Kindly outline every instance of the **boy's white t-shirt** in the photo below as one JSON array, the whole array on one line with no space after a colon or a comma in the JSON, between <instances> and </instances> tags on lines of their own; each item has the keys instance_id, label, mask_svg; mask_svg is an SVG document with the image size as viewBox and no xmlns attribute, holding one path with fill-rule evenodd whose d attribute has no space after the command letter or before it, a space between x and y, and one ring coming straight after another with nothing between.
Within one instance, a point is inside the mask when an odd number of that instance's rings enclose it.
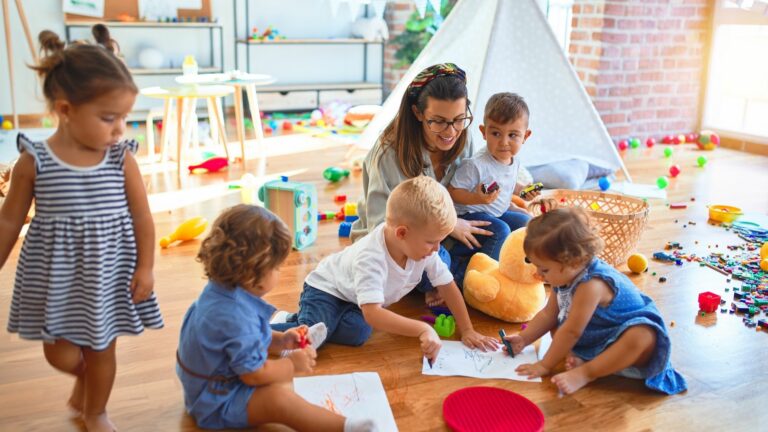
<instances>
[{"instance_id":1,"label":"boy's white t-shirt","mask_svg":"<svg viewBox=\"0 0 768 432\"><path fill-rule=\"evenodd\" d=\"M512 163L508 165L498 162L485 148L477 155L471 158L463 160L450 183L452 187L474 192L480 183L488 185L495 181L500 187L500 193L496 200L490 204L465 205L454 204L458 215L477 212L483 212L495 217L499 217L507 211L510 207L512 196L516 187L520 163L518 157L513 157Z\"/></svg>"},{"instance_id":2,"label":"boy's white t-shirt","mask_svg":"<svg viewBox=\"0 0 768 432\"><path fill-rule=\"evenodd\" d=\"M401 268L393 259L387 249L384 236L384 228L387 223L382 223L365 236L343 250L323 259L314 271L307 276L305 282L312 287L359 306L366 304L381 304L385 307L395 303L408 293L420 282L425 271L432 285L436 287L450 283L454 279L449 269L436 252L419 261L408 259L405 268Z\"/></svg>"}]
</instances>

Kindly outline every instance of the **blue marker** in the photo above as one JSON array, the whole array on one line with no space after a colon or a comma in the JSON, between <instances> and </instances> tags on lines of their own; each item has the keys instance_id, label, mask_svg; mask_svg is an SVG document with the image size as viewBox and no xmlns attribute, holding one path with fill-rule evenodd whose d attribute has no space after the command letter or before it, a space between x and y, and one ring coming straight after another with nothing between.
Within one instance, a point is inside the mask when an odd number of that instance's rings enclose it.
<instances>
[{"instance_id":1,"label":"blue marker","mask_svg":"<svg viewBox=\"0 0 768 432\"><path fill-rule=\"evenodd\" d=\"M499 333L502 342L505 346L510 356L514 358L514 352L512 347L509 341L505 339L506 335L505 330L501 329L500 328Z\"/></svg>"}]
</instances>

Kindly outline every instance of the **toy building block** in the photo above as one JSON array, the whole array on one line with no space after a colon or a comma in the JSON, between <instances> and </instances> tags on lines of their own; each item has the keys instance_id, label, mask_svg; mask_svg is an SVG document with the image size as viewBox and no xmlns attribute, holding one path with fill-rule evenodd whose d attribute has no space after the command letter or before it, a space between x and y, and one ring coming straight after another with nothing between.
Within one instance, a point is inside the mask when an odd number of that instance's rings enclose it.
<instances>
[{"instance_id":1,"label":"toy building block","mask_svg":"<svg viewBox=\"0 0 768 432\"><path fill-rule=\"evenodd\" d=\"M259 197L265 207L277 215L288 227L293 234L293 247L298 250L304 249L315 242L317 237L318 218L317 201L317 192L315 186L310 184L287 181L287 176L285 179L269 181L259 189Z\"/></svg>"},{"instance_id":2,"label":"toy building block","mask_svg":"<svg viewBox=\"0 0 768 432\"><path fill-rule=\"evenodd\" d=\"M356 215L352 216L353 215L346 215L344 219L345 222L347 222L351 223L355 221L360 218Z\"/></svg>"},{"instance_id":3,"label":"toy building block","mask_svg":"<svg viewBox=\"0 0 768 432\"><path fill-rule=\"evenodd\" d=\"M709 313L716 311L720 303L721 297L717 294L708 291L700 293L698 297L699 309L702 311Z\"/></svg>"},{"instance_id":4,"label":"toy building block","mask_svg":"<svg viewBox=\"0 0 768 432\"><path fill-rule=\"evenodd\" d=\"M338 233L339 237L350 237L352 224L349 222L342 222L339 226L339 231Z\"/></svg>"},{"instance_id":5,"label":"toy building block","mask_svg":"<svg viewBox=\"0 0 768 432\"><path fill-rule=\"evenodd\" d=\"M334 196L334 202L341 203L342 203L346 202L347 198L348 197L344 194L338 194Z\"/></svg>"},{"instance_id":6,"label":"toy building block","mask_svg":"<svg viewBox=\"0 0 768 432\"><path fill-rule=\"evenodd\" d=\"M656 252L653 254L653 258L660 261L664 261L675 262L676 258L673 256L663 252Z\"/></svg>"},{"instance_id":7,"label":"toy building block","mask_svg":"<svg viewBox=\"0 0 768 432\"><path fill-rule=\"evenodd\" d=\"M346 203L344 206L344 212L345 216L356 216L358 215L357 210L357 204L355 203Z\"/></svg>"},{"instance_id":8,"label":"toy building block","mask_svg":"<svg viewBox=\"0 0 768 432\"><path fill-rule=\"evenodd\" d=\"M441 313L437 318L433 327L438 335L445 338L452 337L455 332L456 328L455 319L452 315L447 316Z\"/></svg>"}]
</instances>

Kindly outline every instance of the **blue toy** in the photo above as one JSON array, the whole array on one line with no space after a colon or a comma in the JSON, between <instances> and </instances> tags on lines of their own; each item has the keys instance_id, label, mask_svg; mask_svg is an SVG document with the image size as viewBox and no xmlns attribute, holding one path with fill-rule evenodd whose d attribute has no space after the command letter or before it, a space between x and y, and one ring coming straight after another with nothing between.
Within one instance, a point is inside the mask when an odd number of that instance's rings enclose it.
<instances>
[{"instance_id":1,"label":"blue toy","mask_svg":"<svg viewBox=\"0 0 768 432\"><path fill-rule=\"evenodd\" d=\"M347 222L351 223L359 219L359 216L355 215L345 215L344 221Z\"/></svg>"},{"instance_id":2,"label":"blue toy","mask_svg":"<svg viewBox=\"0 0 768 432\"><path fill-rule=\"evenodd\" d=\"M340 237L350 237L352 224L351 222L342 222L339 226L339 230L338 235Z\"/></svg>"},{"instance_id":3,"label":"blue toy","mask_svg":"<svg viewBox=\"0 0 768 432\"><path fill-rule=\"evenodd\" d=\"M310 184L278 180L266 182L259 190L259 199L263 202L265 207L277 215L288 227L293 233L293 247L297 250L302 250L316 241L318 224L317 193L315 186Z\"/></svg>"},{"instance_id":4,"label":"blue toy","mask_svg":"<svg viewBox=\"0 0 768 432\"><path fill-rule=\"evenodd\" d=\"M608 178L604 176L599 178L598 182L599 188L600 186L601 191L605 191L609 189L611 185L610 181L607 179Z\"/></svg>"}]
</instances>

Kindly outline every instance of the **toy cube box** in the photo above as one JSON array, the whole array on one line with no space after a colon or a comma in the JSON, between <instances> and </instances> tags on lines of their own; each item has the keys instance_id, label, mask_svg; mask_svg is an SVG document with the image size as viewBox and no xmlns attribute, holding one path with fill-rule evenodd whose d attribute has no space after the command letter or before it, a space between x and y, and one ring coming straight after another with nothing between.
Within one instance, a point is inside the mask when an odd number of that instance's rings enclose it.
<instances>
[{"instance_id":1,"label":"toy cube box","mask_svg":"<svg viewBox=\"0 0 768 432\"><path fill-rule=\"evenodd\" d=\"M259 197L265 207L277 215L288 227L293 234L293 247L297 250L302 250L316 241L318 224L317 219L317 192L315 186L310 184L279 180L266 182L259 190Z\"/></svg>"}]
</instances>

